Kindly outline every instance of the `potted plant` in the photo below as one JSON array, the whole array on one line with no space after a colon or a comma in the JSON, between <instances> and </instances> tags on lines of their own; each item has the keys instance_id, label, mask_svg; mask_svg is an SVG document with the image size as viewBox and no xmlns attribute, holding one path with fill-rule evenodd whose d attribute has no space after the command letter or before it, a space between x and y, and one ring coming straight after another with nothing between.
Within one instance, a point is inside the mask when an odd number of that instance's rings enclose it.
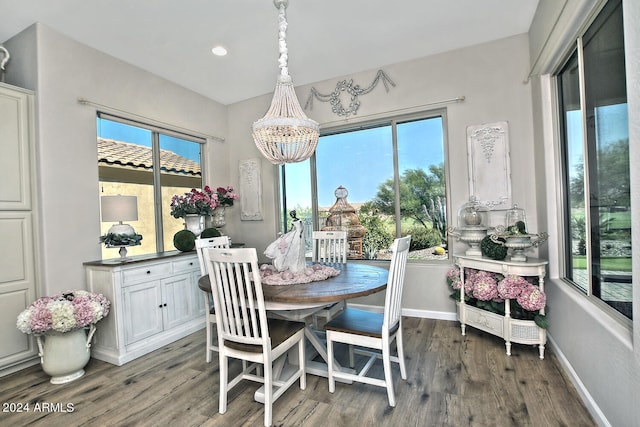
<instances>
[{"instance_id":1,"label":"potted plant","mask_svg":"<svg viewBox=\"0 0 640 427\"><path fill-rule=\"evenodd\" d=\"M233 206L233 202L239 198L237 194L233 192L233 187L218 187L214 192L209 186L205 186L203 190L194 189L182 195L174 195L170 201L171 215L176 218L185 218L185 228L194 233L197 238L205 227L205 219L214 215L218 207L222 207ZM224 208L220 211L224 219Z\"/></svg>"},{"instance_id":2,"label":"potted plant","mask_svg":"<svg viewBox=\"0 0 640 427\"><path fill-rule=\"evenodd\" d=\"M73 290L39 298L31 304L18 315L16 326L22 332L36 336L42 366L44 371L52 377L50 381L54 384L60 384L69 382L79 378L84 375L84 368L90 359L90 343L96 328L96 323L109 314L110 303L108 299L101 294L80 290Z\"/></svg>"}]
</instances>

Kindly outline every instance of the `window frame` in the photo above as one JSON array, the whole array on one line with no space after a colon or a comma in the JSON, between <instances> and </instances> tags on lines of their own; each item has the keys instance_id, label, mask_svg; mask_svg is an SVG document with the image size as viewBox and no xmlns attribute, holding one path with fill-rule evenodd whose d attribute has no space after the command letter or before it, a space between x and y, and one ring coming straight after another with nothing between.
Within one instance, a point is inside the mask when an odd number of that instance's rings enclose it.
<instances>
[{"instance_id":1,"label":"window frame","mask_svg":"<svg viewBox=\"0 0 640 427\"><path fill-rule=\"evenodd\" d=\"M559 168L561 186L558 199L561 222L561 242L559 248L562 259L559 265L560 278L591 302L602 308L604 312L628 325L632 324L632 319L610 304L600 295L602 275L600 271L601 265L596 266L598 271L594 271L593 244L599 244L600 237L596 236L597 242L594 242L592 222L594 211L590 189L591 183L596 182L598 172L594 170L592 156L597 157L598 141L593 139L588 128L588 109L587 86L585 74L585 40L589 40L598 34L599 28L594 30L594 25L602 26L601 14L623 6L621 0L608 0L602 2L594 11L588 20L573 39L573 43L568 47L563 61L552 73L557 135L558 140ZM584 196L586 255L586 289L576 282L573 272L571 209L570 173L568 169L570 165L568 160L569 144L567 140L567 123L566 116L567 110L564 104L562 77L572 61L576 61L579 74L579 86L578 90L582 139L581 148L583 157ZM601 247L597 247L599 263L602 258L599 253ZM624 96L628 106L628 88ZM596 223L595 230L599 231L600 225ZM599 214L595 220L600 221ZM626 69L626 53L624 59Z\"/></svg>"},{"instance_id":2,"label":"window frame","mask_svg":"<svg viewBox=\"0 0 640 427\"><path fill-rule=\"evenodd\" d=\"M444 206L447 225L451 224L450 191L451 191L448 124L447 115L447 108L437 108L408 113L344 123L326 127L321 126L320 137L387 126L391 127L393 157L393 175L395 191L394 198L394 218L401 218L400 205L400 171L398 165L398 151L397 128L399 124L415 121L426 120L434 118L440 118L442 122L442 141L444 172L445 201ZM291 208L284 209L285 189L282 184L285 164L278 168L276 173L277 191L276 215L278 219L277 230L283 233L287 231L285 226L287 213ZM310 158L309 167L310 171L312 222L313 230L318 230L320 223L318 208L317 171L316 156L315 152ZM443 238L447 246L447 257L443 259L409 259L408 262L429 263L450 263L453 256L451 249L451 239L447 232ZM395 233L397 238L401 233L401 221L395 220ZM374 262L379 260L367 260L367 262Z\"/></svg>"},{"instance_id":3,"label":"window frame","mask_svg":"<svg viewBox=\"0 0 640 427\"><path fill-rule=\"evenodd\" d=\"M191 131L166 124L157 122L155 123L150 119L139 119L120 112L116 114L103 110L96 110L96 122L100 119L107 120L134 127L143 129L151 132L152 172L154 208L155 247L156 253L164 252L173 249L164 247L164 230L163 215L164 209L169 209L169 201L163 201L162 196L161 168L155 166L161 164L160 157L161 148L160 135L177 138L202 145L200 151L200 163L201 181L204 185L206 181L206 161L205 148L209 138L195 131ZM96 138L99 138L99 129L96 129ZM100 174L98 178L100 182Z\"/></svg>"}]
</instances>

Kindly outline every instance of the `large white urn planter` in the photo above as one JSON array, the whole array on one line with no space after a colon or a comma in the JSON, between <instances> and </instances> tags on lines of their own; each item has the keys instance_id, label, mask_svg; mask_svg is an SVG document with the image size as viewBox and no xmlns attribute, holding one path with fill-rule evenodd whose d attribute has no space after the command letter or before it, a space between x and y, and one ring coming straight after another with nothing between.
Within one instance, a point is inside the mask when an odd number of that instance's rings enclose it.
<instances>
[{"instance_id":1,"label":"large white urn planter","mask_svg":"<svg viewBox=\"0 0 640 427\"><path fill-rule=\"evenodd\" d=\"M185 226L186 229L192 231L195 236L199 237L202 232L205 228L205 216L197 214L187 214L184 216Z\"/></svg>"},{"instance_id":2,"label":"large white urn planter","mask_svg":"<svg viewBox=\"0 0 640 427\"><path fill-rule=\"evenodd\" d=\"M94 324L90 325L88 334L86 328L75 329L68 332L51 332L36 337L43 371L51 376L50 382L53 384L64 384L75 380L83 376L85 372L84 368L90 360L90 343L96 329Z\"/></svg>"}]
</instances>

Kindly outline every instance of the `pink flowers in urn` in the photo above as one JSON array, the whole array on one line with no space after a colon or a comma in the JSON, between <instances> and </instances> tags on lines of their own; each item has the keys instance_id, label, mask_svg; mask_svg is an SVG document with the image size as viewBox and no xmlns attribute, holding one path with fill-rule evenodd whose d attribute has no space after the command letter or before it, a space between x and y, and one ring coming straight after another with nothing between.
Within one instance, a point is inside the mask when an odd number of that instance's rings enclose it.
<instances>
[{"instance_id":1,"label":"pink flowers in urn","mask_svg":"<svg viewBox=\"0 0 640 427\"><path fill-rule=\"evenodd\" d=\"M218 206L225 207L233 206L234 201L239 199L239 195L235 193L233 186L221 187L217 187L214 192L210 186L205 186L203 190L194 189L182 195L173 195L170 206L171 210L171 215L176 218L182 218L186 215L190 214L203 215L207 216L213 214L213 212Z\"/></svg>"},{"instance_id":2,"label":"pink flowers in urn","mask_svg":"<svg viewBox=\"0 0 640 427\"><path fill-rule=\"evenodd\" d=\"M239 200L239 195L236 193L234 193L234 187L230 186L225 187L217 187L215 194L217 197L218 205L225 207L233 206L235 200ZM205 193L208 189L208 187L205 187Z\"/></svg>"}]
</instances>

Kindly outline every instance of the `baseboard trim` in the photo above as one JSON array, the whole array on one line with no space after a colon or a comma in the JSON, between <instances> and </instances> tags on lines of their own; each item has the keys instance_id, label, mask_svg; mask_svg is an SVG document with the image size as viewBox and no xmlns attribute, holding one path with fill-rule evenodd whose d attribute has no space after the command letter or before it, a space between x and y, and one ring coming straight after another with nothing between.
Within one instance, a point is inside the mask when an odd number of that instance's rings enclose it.
<instances>
[{"instance_id":1,"label":"baseboard trim","mask_svg":"<svg viewBox=\"0 0 640 427\"><path fill-rule=\"evenodd\" d=\"M27 360L8 367L0 370L0 377L2 377L19 371L38 364L40 363L40 358L38 355Z\"/></svg>"},{"instance_id":2,"label":"baseboard trim","mask_svg":"<svg viewBox=\"0 0 640 427\"><path fill-rule=\"evenodd\" d=\"M560 364L567 374L576 389L587 409L599 426L607 427L611 427L611 425L599 407L597 403L593 398L563 353L556 344L552 337L547 333L548 346L552 349Z\"/></svg>"},{"instance_id":3,"label":"baseboard trim","mask_svg":"<svg viewBox=\"0 0 640 427\"><path fill-rule=\"evenodd\" d=\"M425 318L432 319L441 320L458 321L456 312L441 312L437 311L423 310L412 309L402 308L402 316L421 318ZM358 308L369 311L382 313L383 307L375 305L360 304L356 304L349 302L348 305L350 307Z\"/></svg>"}]
</instances>

